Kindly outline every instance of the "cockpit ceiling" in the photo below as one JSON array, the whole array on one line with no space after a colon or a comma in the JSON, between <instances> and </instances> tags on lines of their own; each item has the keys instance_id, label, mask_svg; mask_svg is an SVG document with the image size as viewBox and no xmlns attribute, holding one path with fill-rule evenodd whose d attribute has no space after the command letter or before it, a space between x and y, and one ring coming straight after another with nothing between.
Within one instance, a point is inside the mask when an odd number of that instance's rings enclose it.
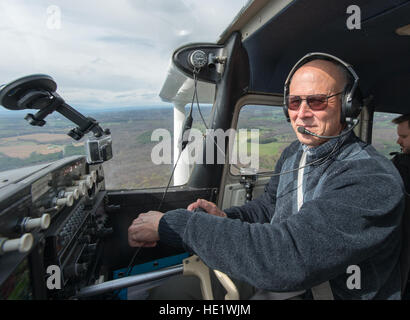
<instances>
[{"instance_id":1,"label":"cockpit ceiling","mask_svg":"<svg viewBox=\"0 0 410 320\"><path fill-rule=\"evenodd\" d=\"M346 12L347 7L353 4L351 0L330 1L326 0L296 0L289 5L251 36L244 40L244 45L249 55L251 75L249 90L257 92L276 93L283 93L283 84L290 69L302 56L309 52L326 52L337 56L353 65L360 78L360 86L364 96L373 95L372 103L377 111L400 113L410 113L410 105L408 97L410 90L410 36L400 36L396 33L396 29L410 24L410 1L396 0L358 0L353 3L361 8L361 29L349 30L346 23L349 16Z\"/></svg>"}]
</instances>

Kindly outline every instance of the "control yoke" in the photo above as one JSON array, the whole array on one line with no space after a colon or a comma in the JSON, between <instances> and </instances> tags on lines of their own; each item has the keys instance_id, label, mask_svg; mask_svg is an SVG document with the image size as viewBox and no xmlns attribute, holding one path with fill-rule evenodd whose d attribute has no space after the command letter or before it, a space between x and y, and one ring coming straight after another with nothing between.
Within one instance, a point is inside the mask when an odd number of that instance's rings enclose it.
<instances>
[{"instance_id":1,"label":"control yoke","mask_svg":"<svg viewBox=\"0 0 410 320\"><path fill-rule=\"evenodd\" d=\"M109 160L112 156L110 129L103 130L95 119L84 116L69 105L63 99L56 91L57 85L53 78L47 75L41 74L35 74L18 79L0 88L0 104L6 108L12 110L35 109L40 110L34 114L29 113L24 117L32 126L44 126L46 123L45 118L54 111L58 112L78 126L69 131L68 135L76 140L80 140L83 136L91 131L94 136L91 140L93 140L93 146L97 145L97 150L94 146L90 152L89 140L86 144L87 158L88 163L95 163ZM94 143L101 140L105 141L102 143ZM99 150L99 146L103 146L103 150Z\"/></svg>"}]
</instances>

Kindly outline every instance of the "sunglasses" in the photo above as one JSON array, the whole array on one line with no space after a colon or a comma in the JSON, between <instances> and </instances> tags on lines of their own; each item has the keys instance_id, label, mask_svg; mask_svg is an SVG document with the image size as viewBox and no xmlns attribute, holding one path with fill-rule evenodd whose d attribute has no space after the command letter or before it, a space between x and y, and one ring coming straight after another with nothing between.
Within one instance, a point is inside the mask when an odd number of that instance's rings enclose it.
<instances>
[{"instance_id":1,"label":"sunglasses","mask_svg":"<svg viewBox=\"0 0 410 320\"><path fill-rule=\"evenodd\" d=\"M316 111L324 110L327 107L329 98L336 96L342 93L344 91L331 95L328 96L324 94L319 94L309 95L305 97L307 98L301 98L301 96L289 95L288 95L286 99L287 108L293 111L297 111L299 108L303 100L306 100L307 104L311 110Z\"/></svg>"}]
</instances>

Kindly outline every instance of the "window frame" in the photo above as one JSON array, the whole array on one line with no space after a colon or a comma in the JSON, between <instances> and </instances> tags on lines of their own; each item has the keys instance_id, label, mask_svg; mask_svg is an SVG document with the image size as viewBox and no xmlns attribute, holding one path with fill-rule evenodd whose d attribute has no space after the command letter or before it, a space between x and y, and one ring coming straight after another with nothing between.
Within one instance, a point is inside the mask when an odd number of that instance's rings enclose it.
<instances>
[{"instance_id":1,"label":"window frame","mask_svg":"<svg viewBox=\"0 0 410 320\"><path fill-rule=\"evenodd\" d=\"M261 93L250 93L240 98L237 102L235 107L234 114L232 119L231 128L237 130L239 119L240 113L243 107L251 105L252 106L263 106L275 108L283 108L283 95L279 94ZM226 155L226 159L225 164L227 168L227 175L225 172L224 177L229 176L229 180L238 178L240 175L233 174L231 171L231 165L229 161L231 154L231 150L227 149ZM287 121L285 115L283 115L285 123ZM267 176L270 173L266 173Z\"/></svg>"}]
</instances>

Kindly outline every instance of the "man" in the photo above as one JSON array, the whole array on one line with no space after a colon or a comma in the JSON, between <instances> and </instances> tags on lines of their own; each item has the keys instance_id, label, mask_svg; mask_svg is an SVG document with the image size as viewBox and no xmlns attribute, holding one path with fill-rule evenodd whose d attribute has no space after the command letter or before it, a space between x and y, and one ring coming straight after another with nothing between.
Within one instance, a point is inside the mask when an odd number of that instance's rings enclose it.
<instances>
[{"instance_id":1,"label":"man","mask_svg":"<svg viewBox=\"0 0 410 320\"><path fill-rule=\"evenodd\" d=\"M403 188L399 174L392 163L376 152L374 148L359 140L346 125L342 110L342 100L346 98L346 86L351 84L346 69L335 61L317 58L298 67L292 76L286 99L287 112L298 139L285 149L276 165L275 172L260 197L240 207L233 207L223 211L205 200L199 200L185 209L172 210L165 214L153 211L140 215L129 228L129 245L134 246L152 246L160 240L196 254L209 266L260 289L277 292L288 292L313 289L328 283L334 299L400 299L400 281L399 258L401 243L400 225L404 207ZM353 286L349 279L352 266L360 271L359 280ZM311 134L326 136L341 136L331 139L318 137ZM206 212L191 212L197 207L202 207Z\"/></svg>"},{"instance_id":2,"label":"man","mask_svg":"<svg viewBox=\"0 0 410 320\"><path fill-rule=\"evenodd\" d=\"M391 121L397 125L397 133L398 137L397 144L399 144L401 148L402 153L396 154L392 160L393 163L399 171L404 183L405 187L407 193L410 194L410 114L406 114L396 118Z\"/></svg>"}]
</instances>

